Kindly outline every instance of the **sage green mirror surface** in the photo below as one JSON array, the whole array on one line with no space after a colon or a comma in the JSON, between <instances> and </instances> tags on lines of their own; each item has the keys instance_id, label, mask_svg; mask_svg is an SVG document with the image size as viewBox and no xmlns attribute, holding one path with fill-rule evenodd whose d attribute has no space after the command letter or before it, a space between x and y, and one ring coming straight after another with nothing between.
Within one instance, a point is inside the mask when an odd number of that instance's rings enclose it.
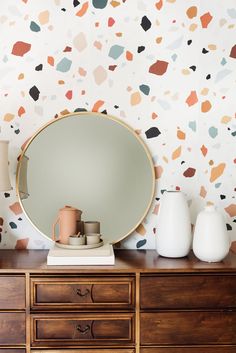
<instances>
[{"instance_id":1,"label":"sage green mirror surface","mask_svg":"<svg viewBox=\"0 0 236 353\"><path fill-rule=\"evenodd\" d=\"M112 117L98 113L82 112L84 113L73 113L54 120L45 126L33 136L26 146L18 163L17 178L17 190L23 210L35 227L44 235L51 239L52 235L52 225L56 218L59 209L67 205L73 206L83 211L82 221L101 221L101 232L105 242L114 243L122 239L132 232L141 222L149 209L154 193L154 169L150 155L145 145L133 130L120 121Z\"/></svg>"}]
</instances>

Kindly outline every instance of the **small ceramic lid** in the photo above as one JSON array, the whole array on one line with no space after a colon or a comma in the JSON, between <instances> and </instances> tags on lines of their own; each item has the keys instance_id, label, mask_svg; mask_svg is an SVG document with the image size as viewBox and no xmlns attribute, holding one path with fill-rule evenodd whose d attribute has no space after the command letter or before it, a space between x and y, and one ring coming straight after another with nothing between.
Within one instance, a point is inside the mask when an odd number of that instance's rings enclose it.
<instances>
[{"instance_id":1,"label":"small ceramic lid","mask_svg":"<svg viewBox=\"0 0 236 353\"><path fill-rule=\"evenodd\" d=\"M64 207L59 210L61 211L77 211L81 213L82 213L82 211L74 207L66 205L65 207L64 205Z\"/></svg>"}]
</instances>

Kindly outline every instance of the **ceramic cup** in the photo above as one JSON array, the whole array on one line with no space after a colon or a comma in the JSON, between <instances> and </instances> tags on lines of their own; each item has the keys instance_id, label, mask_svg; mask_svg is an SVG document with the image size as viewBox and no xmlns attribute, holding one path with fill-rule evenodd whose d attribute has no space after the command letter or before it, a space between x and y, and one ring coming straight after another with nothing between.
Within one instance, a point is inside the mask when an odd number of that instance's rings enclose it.
<instances>
[{"instance_id":1,"label":"ceramic cup","mask_svg":"<svg viewBox=\"0 0 236 353\"><path fill-rule=\"evenodd\" d=\"M98 244L100 241L101 234L97 233L87 233L86 236L86 241L87 245L89 245Z\"/></svg>"},{"instance_id":2,"label":"ceramic cup","mask_svg":"<svg viewBox=\"0 0 236 353\"><path fill-rule=\"evenodd\" d=\"M85 236L81 236L79 237L76 235L71 235L73 236L69 236L69 245L79 246L80 245L85 245L85 240L86 240Z\"/></svg>"},{"instance_id":3,"label":"ceramic cup","mask_svg":"<svg viewBox=\"0 0 236 353\"><path fill-rule=\"evenodd\" d=\"M100 233L100 222L96 221L88 221L84 222L84 232L85 234L92 233Z\"/></svg>"}]
</instances>

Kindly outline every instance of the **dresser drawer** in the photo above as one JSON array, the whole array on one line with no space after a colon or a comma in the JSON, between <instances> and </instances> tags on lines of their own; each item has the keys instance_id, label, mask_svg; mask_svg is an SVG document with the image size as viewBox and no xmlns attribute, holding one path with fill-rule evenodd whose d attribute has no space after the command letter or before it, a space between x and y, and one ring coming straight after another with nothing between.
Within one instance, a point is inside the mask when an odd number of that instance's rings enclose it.
<instances>
[{"instance_id":1,"label":"dresser drawer","mask_svg":"<svg viewBox=\"0 0 236 353\"><path fill-rule=\"evenodd\" d=\"M23 349L19 349L7 348L1 349L0 347L0 353L25 353L25 350Z\"/></svg>"},{"instance_id":2,"label":"dresser drawer","mask_svg":"<svg viewBox=\"0 0 236 353\"><path fill-rule=\"evenodd\" d=\"M0 276L0 310L3 309L3 310L8 309L24 309L25 307L25 279L24 277L10 276Z\"/></svg>"},{"instance_id":3,"label":"dresser drawer","mask_svg":"<svg viewBox=\"0 0 236 353\"><path fill-rule=\"evenodd\" d=\"M24 349L10 348L0 348L0 353L25 353L25 350Z\"/></svg>"},{"instance_id":4,"label":"dresser drawer","mask_svg":"<svg viewBox=\"0 0 236 353\"><path fill-rule=\"evenodd\" d=\"M101 277L71 278L31 278L31 307L35 310L39 310L68 309L82 309L110 307L113 309L130 309L134 307L134 277L125 277L99 278Z\"/></svg>"},{"instance_id":5,"label":"dresser drawer","mask_svg":"<svg viewBox=\"0 0 236 353\"><path fill-rule=\"evenodd\" d=\"M179 275L173 276L143 276L141 279L141 309L201 309L205 308L209 309L226 308L236 308L236 275Z\"/></svg>"},{"instance_id":6,"label":"dresser drawer","mask_svg":"<svg viewBox=\"0 0 236 353\"><path fill-rule=\"evenodd\" d=\"M147 313L142 313L140 321L141 323L141 345L188 345L227 344L236 345L236 312L193 312L177 312Z\"/></svg>"},{"instance_id":7,"label":"dresser drawer","mask_svg":"<svg viewBox=\"0 0 236 353\"><path fill-rule=\"evenodd\" d=\"M25 344L25 315L24 313L14 312L8 313L4 312L0 312L0 345L16 345Z\"/></svg>"},{"instance_id":8,"label":"dresser drawer","mask_svg":"<svg viewBox=\"0 0 236 353\"><path fill-rule=\"evenodd\" d=\"M205 346L197 347L186 347L180 346L182 347L170 347L150 348L141 348L141 353L235 353L236 351L236 346L230 346L232 347L226 346L221 346L203 347Z\"/></svg>"},{"instance_id":9,"label":"dresser drawer","mask_svg":"<svg viewBox=\"0 0 236 353\"><path fill-rule=\"evenodd\" d=\"M67 349L65 350L63 349L59 351L54 349L47 349L45 350L37 349L37 351L32 351L31 349L31 353L135 353L135 350L133 349L122 349L106 348L96 349L82 348L80 349ZM0 349L0 353L2 353L1 351Z\"/></svg>"},{"instance_id":10,"label":"dresser drawer","mask_svg":"<svg viewBox=\"0 0 236 353\"><path fill-rule=\"evenodd\" d=\"M25 350L23 349L19 349L7 348L1 349L0 347L0 353L25 353Z\"/></svg>"},{"instance_id":11,"label":"dresser drawer","mask_svg":"<svg viewBox=\"0 0 236 353\"><path fill-rule=\"evenodd\" d=\"M117 314L85 314L41 315L32 315L32 332L31 334L33 346L63 346L72 345L83 346L81 345L92 346L101 344L104 345L117 345L134 344L134 314L129 313Z\"/></svg>"}]
</instances>

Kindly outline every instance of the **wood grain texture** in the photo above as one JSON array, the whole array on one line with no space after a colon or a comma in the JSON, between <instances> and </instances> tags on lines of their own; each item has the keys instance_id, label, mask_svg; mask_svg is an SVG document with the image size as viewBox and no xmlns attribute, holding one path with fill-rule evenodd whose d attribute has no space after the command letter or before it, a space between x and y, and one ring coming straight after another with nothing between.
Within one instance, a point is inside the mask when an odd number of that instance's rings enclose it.
<instances>
[{"instance_id":1,"label":"wood grain texture","mask_svg":"<svg viewBox=\"0 0 236 353\"><path fill-rule=\"evenodd\" d=\"M183 312L173 312L151 313L142 313L140 322L141 324L141 344L145 345L204 345L225 344L236 345L236 312L203 312L185 311Z\"/></svg>"},{"instance_id":2,"label":"wood grain texture","mask_svg":"<svg viewBox=\"0 0 236 353\"><path fill-rule=\"evenodd\" d=\"M143 348L141 349L141 353L235 353L236 351L236 346L230 346L232 347L226 346L216 346L208 347L204 346L196 347L189 347L184 346L186 347L181 346L183 347L167 347Z\"/></svg>"},{"instance_id":3,"label":"wood grain texture","mask_svg":"<svg viewBox=\"0 0 236 353\"><path fill-rule=\"evenodd\" d=\"M197 260L191 252L188 258L178 259L160 258L154 250L117 250L116 255L116 264L112 266L46 266L47 251L27 251L1 250L0 274L6 278L26 278L26 302L22 308L22 298L18 308L11 308L19 304L12 293L7 297L8 288L16 288L11 281L7 281L8 287L3 285L5 293L2 297L2 303L6 302L6 306L0 313L0 353L147 353L236 353L236 307L235 302L236 254L231 253L220 263L208 264ZM24 339L27 330L27 341Z\"/></svg>"},{"instance_id":4,"label":"wood grain texture","mask_svg":"<svg viewBox=\"0 0 236 353\"><path fill-rule=\"evenodd\" d=\"M0 273L23 273L27 272L45 274L55 273L59 274L68 273L72 274L81 273L87 274L96 273L128 273L137 272L148 273L152 272L159 273L189 273L206 272L210 273L231 272L235 272L236 266L236 254L230 252L228 256L222 261L218 263L205 263L198 260L191 251L188 257L179 259L171 259L159 257L155 250L115 250L116 261L114 266L47 266L46 262L47 258L48 250L0 250L0 256L1 260L0 269Z\"/></svg>"},{"instance_id":5,"label":"wood grain texture","mask_svg":"<svg viewBox=\"0 0 236 353\"><path fill-rule=\"evenodd\" d=\"M5 348L0 348L0 353L25 353L25 350L23 349Z\"/></svg>"},{"instance_id":6,"label":"wood grain texture","mask_svg":"<svg viewBox=\"0 0 236 353\"><path fill-rule=\"evenodd\" d=\"M3 345L16 345L25 344L25 315L24 313L14 312L0 312L0 344Z\"/></svg>"},{"instance_id":7,"label":"wood grain texture","mask_svg":"<svg viewBox=\"0 0 236 353\"><path fill-rule=\"evenodd\" d=\"M25 279L23 276L19 277L15 276L0 276L0 310L2 309L6 310L7 309L24 309L25 307Z\"/></svg>"},{"instance_id":8,"label":"wood grain texture","mask_svg":"<svg viewBox=\"0 0 236 353\"><path fill-rule=\"evenodd\" d=\"M129 313L123 314L119 313L115 314L101 314L94 313L90 314L81 314L43 315L32 315L32 346L42 346L46 345L51 346L60 346L73 345L80 346L84 345L88 346L105 345L129 345L134 344L135 340L134 327L134 314Z\"/></svg>"},{"instance_id":9,"label":"wood grain texture","mask_svg":"<svg viewBox=\"0 0 236 353\"><path fill-rule=\"evenodd\" d=\"M63 277L65 278L31 278L31 307L36 310L69 309L67 308L86 310L96 308L104 309L108 307L112 309L134 309L135 303L135 290L134 285L135 281L134 277L127 277L123 276L107 278L101 277L92 277L86 276L86 278L79 277L75 278Z\"/></svg>"},{"instance_id":10,"label":"wood grain texture","mask_svg":"<svg viewBox=\"0 0 236 353\"><path fill-rule=\"evenodd\" d=\"M47 349L45 350L37 349L37 351L31 350L31 353L135 353L135 351L134 349L126 348L119 349L113 348L104 348L106 349L101 348L97 349L81 348L82 349L69 349L63 350L65 349L60 349L60 351L57 349ZM0 353L2 353L1 350Z\"/></svg>"},{"instance_id":11,"label":"wood grain texture","mask_svg":"<svg viewBox=\"0 0 236 353\"><path fill-rule=\"evenodd\" d=\"M187 275L176 275L174 276L146 276L141 278L141 308L150 309L198 309L236 308L236 275Z\"/></svg>"},{"instance_id":12,"label":"wood grain texture","mask_svg":"<svg viewBox=\"0 0 236 353\"><path fill-rule=\"evenodd\" d=\"M25 353L25 350L23 349L5 348L0 348L0 353Z\"/></svg>"}]
</instances>

